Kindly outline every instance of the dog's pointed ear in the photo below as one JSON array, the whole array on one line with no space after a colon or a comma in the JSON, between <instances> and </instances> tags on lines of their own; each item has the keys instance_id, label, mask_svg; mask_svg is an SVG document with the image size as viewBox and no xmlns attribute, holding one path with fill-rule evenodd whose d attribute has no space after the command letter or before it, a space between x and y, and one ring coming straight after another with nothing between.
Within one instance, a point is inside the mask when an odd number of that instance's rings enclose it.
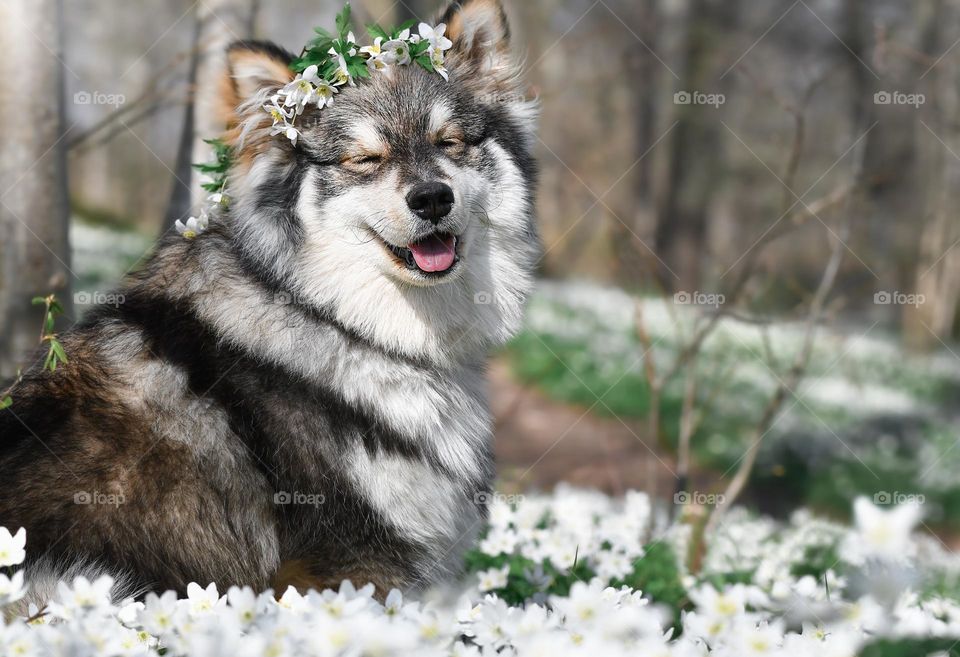
<instances>
[{"instance_id":1,"label":"dog's pointed ear","mask_svg":"<svg viewBox=\"0 0 960 657\"><path fill-rule=\"evenodd\" d=\"M294 57L291 53L272 43L259 41L238 41L228 46L226 72L220 88L221 112L227 126L236 125L240 119L238 108L249 102L258 98L263 92L276 89L290 82L295 76L289 66Z\"/></svg>"},{"instance_id":2,"label":"dog's pointed ear","mask_svg":"<svg viewBox=\"0 0 960 657\"><path fill-rule=\"evenodd\" d=\"M452 3L442 14L438 22L447 24L446 35L453 43L448 55L453 65L466 70L467 76L478 75L502 84L513 79L517 71L510 49L510 30L506 14L500 0L463 0Z\"/></svg>"}]
</instances>

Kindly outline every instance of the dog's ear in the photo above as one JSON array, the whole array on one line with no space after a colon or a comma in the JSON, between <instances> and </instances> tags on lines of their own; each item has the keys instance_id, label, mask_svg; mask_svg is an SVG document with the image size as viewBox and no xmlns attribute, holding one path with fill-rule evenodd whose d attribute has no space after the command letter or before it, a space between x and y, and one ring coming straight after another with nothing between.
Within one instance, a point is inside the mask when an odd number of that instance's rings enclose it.
<instances>
[{"instance_id":1,"label":"dog's ear","mask_svg":"<svg viewBox=\"0 0 960 657\"><path fill-rule=\"evenodd\" d=\"M239 41L230 45L227 50L227 61L226 74L223 79L219 95L222 102L221 113L227 126L234 126L241 120L237 109L246 103L255 99L264 92L276 89L290 82L295 76L288 66L295 56L273 43L258 41Z\"/></svg>"},{"instance_id":2,"label":"dog's ear","mask_svg":"<svg viewBox=\"0 0 960 657\"><path fill-rule=\"evenodd\" d=\"M437 22L447 24L446 36L454 43L447 54L452 65L460 69L462 77L469 79L476 75L500 85L515 80L517 67L512 58L510 48L510 31L506 14L500 0L462 0L451 4L442 14Z\"/></svg>"}]
</instances>

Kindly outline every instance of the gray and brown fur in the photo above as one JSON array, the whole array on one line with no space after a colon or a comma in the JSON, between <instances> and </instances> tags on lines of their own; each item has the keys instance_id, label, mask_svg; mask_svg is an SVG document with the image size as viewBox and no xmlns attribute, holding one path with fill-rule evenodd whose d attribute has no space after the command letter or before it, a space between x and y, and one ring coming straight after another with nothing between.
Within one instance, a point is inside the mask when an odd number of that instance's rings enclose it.
<instances>
[{"instance_id":1,"label":"gray and brown fur","mask_svg":"<svg viewBox=\"0 0 960 657\"><path fill-rule=\"evenodd\" d=\"M479 528L493 473L490 426L483 381L485 354L517 331L539 249L533 218L533 106L521 98L503 11L497 0L473 0L451 6L443 16L455 45L448 55L449 81L411 65L341 91L332 107L300 117L305 132L295 148L282 136L271 137L261 103L289 78L289 54L270 44L242 43L231 47L225 118L237 155L229 180L230 208L196 239L165 238L146 265L122 284L123 305L93 309L61 339L71 361L52 374L33 366L13 392L15 405L0 415L0 526L28 528L28 553L35 563L92 563L142 589L183 591L189 582L270 586L331 586L345 578L387 587L415 588L448 574ZM406 270L381 241L400 245L421 238L429 230L402 205L408 189L425 180L444 180L456 191L455 207L439 228L460 236L459 263L439 280ZM312 504L277 504L276 494L311 496ZM117 504L77 504L74 496L85 493Z\"/></svg>"}]
</instances>

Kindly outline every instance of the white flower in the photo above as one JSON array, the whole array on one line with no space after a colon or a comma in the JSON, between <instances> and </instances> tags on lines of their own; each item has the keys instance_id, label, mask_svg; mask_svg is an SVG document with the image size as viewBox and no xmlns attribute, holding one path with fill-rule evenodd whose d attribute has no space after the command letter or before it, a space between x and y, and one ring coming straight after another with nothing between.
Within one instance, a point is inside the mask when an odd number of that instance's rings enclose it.
<instances>
[{"instance_id":1,"label":"white flower","mask_svg":"<svg viewBox=\"0 0 960 657\"><path fill-rule=\"evenodd\" d=\"M444 36L446 24L442 23L437 25L436 27L432 27L425 23L420 22L418 29L421 38L427 40L431 44L431 48L435 49L441 53L446 50L450 49L453 45L451 40Z\"/></svg>"},{"instance_id":2,"label":"white flower","mask_svg":"<svg viewBox=\"0 0 960 657\"><path fill-rule=\"evenodd\" d=\"M0 607L15 602L23 597L27 591L24 585L24 574L22 570L19 570L10 577L4 574L0 573Z\"/></svg>"},{"instance_id":3,"label":"white flower","mask_svg":"<svg viewBox=\"0 0 960 657\"><path fill-rule=\"evenodd\" d=\"M228 606L232 617L239 621L240 625L245 626L250 625L256 617L257 613L257 597L249 587L241 587L233 586L228 589L227 596Z\"/></svg>"},{"instance_id":4,"label":"white flower","mask_svg":"<svg viewBox=\"0 0 960 657\"><path fill-rule=\"evenodd\" d=\"M187 596L190 603L189 610L192 615L199 615L211 611L221 600L215 583L210 583L205 589L195 583L191 582L187 588Z\"/></svg>"},{"instance_id":5,"label":"white flower","mask_svg":"<svg viewBox=\"0 0 960 657\"><path fill-rule=\"evenodd\" d=\"M698 612L715 619L729 619L741 615L744 611L746 600L746 588L741 585L728 586L723 592L718 592L713 586L706 584L688 592L688 596L696 606Z\"/></svg>"},{"instance_id":6,"label":"white flower","mask_svg":"<svg viewBox=\"0 0 960 657\"><path fill-rule=\"evenodd\" d=\"M63 582L59 582L57 590L57 600L49 602L48 609L51 615L63 619L70 619L83 614L95 611L103 611L109 609L111 602L110 594L114 581L110 576L103 575L92 582L82 576L76 578L71 586Z\"/></svg>"},{"instance_id":7,"label":"white flower","mask_svg":"<svg viewBox=\"0 0 960 657\"><path fill-rule=\"evenodd\" d=\"M603 550L598 553L594 559L597 574L602 578L606 580L617 579L623 579L633 571L634 565L630 558L624 553L618 550Z\"/></svg>"},{"instance_id":8,"label":"white flower","mask_svg":"<svg viewBox=\"0 0 960 657\"><path fill-rule=\"evenodd\" d=\"M403 38L387 41L383 46L384 53L383 57L387 57L388 64L404 65L409 64L411 60L409 45Z\"/></svg>"},{"instance_id":9,"label":"white flower","mask_svg":"<svg viewBox=\"0 0 960 657\"><path fill-rule=\"evenodd\" d=\"M441 75L445 81L449 79L447 70L444 65L444 58L443 51L438 48L431 46L429 49L429 55L431 64L435 72Z\"/></svg>"},{"instance_id":10,"label":"white flower","mask_svg":"<svg viewBox=\"0 0 960 657\"><path fill-rule=\"evenodd\" d=\"M273 125L286 125L291 118L295 115L295 110L291 109L286 109L279 104L281 99L281 94L276 94L271 97L271 102L267 105L263 105L263 108L270 114L274 121Z\"/></svg>"},{"instance_id":11,"label":"white flower","mask_svg":"<svg viewBox=\"0 0 960 657\"><path fill-rule=\"evenodd\" d=\"M206 230L209 224L209 216L204 208L197 217L190 216L186 223L179 220L175 221L175 228L185 239L193 239Z\"/></svg>"},{"instance_id":12,"label":"white flower","mask_svg":"<svg viewBox=\"0 0 960 657\"><path fill-rule=\"evenodd\" d=\"M508 580L508 576L510 568L509 563L501 568L495 568L479 572L478 575L479 582L478 587L481 592L485 592L506 587Z\"/></svg>"},{"instance_id":13,"label":"white flower","mask_svg":"<svg viewBox=\"0 0 960 657\"><path fill-rule=\"evenodd\" d=\"M339 54L334 53L338 66L333 75L333 84L337 86L348 84L351 86L356 86L353 78L348 69L346 60L344 56Z\"/></svg>"},{"instance_id":14,"label":"white flower","mask_svg":"<svg viewBox=\"0 0 960 657\"><path fill-rule=\"evenodd\" d=\"M21 528L13 536L6 527L0 527L0 567L4 567L18 565L24 561L25 557L26 529Z\"/></svg>"},{"instance_id":15,"label":"white flower","mask_svg":"<svg viewBox=\"0 0 960 657\"><path fill-rule=\"evenodd\" d=\"M502 529L500 530L492 530L480 544L480 549L485 553L492 556L497 556L501 554L511 554L517 545L517 535L515 531L511 529Z\"/></svg>"},{"instance_id":16,"label":"white flower","mask_svg":"<svg viewBox=\"0 0 960 657\"><path fill-rule=\"evenodd\" d=\"M291 124L275 126L271 129L271 135L283 134L295 146L299 137L300 133L298 129Z\"/></svg>"},{"instance_id":17,"label":"white flower","mask_svg":"<svg viewBox=\"0 0 960 657\"><path fill-rule=\"evenodd\" d=\"M158 596L154 593L148 593L144 602L144 607L138 614L138 620L143 629L153 635L160 637L173 630L179 620L177 617L179 612L176 593L172 591L167 591L162 596Z\"/></svg>"},{"instance_id":18,"label":"white flower","mask_svg":"<svg viewBox=\"0 0 960 657\"><path fill-rule=\"evenodd\" d=\"M319 82L317 65L311 65L281 90L280 95L285 97L284 106L293 108L298 116L307 105L316 101L316 89L315 84Z\"/></svg>"},{"instance_id":19,"label":"white flower","mask_svg":"<svg viewBox=\"0 0 960 657\"><path fill-rule=\"evenodd\" d=\"M565 617L567 623L587 623L593 621L605 606L605 584L598 578L594 578L588 585L581 581L575 582L572 586L568 597L552 596L551 603L554 609Z\"/></svg>"},{"instance_id":20,"label":"white flower","mask_svg":"<svg viewBox=\"0 0 960 657\"><path fill-rule=\"evenodd\" d=\"M381 56L382 57L372 57L366 61L366 65L371 72L385 72L389 67L387 59Z\"/></svg>"},{"instance_id":21,"label":"white flower","mask_svg":"<svg viewBox=\"0 0 960 657\"><path fill-rule=\"evenodd\" d=\"M288 588L277 602L282 607L296 612L300 612L307 608L307 602L305 597L293 586L288 586Z\"/></svg>"},{"instance_id":22,"label":"white flower","mask_svg":"<svg viewBox=\"0 0 960 657\"><path fill-rule=\"evenodd\" d=\"M372 58L379 57L382 53L382 47L383 37L376 37L372 45L361 47L360 52L367 55Z\"/></svg>"},{"instance_id":23,"label":"white flower","mask_svg":"<svg viewBox=\"0 0 960 657\"><path fill-rule=\"evenodd\" d=\"M317 107L321 109L326 106L332 105L334 101L333 96L340 91L325 80L320 80L317 84L315 89L317 100Z\"/></svg>"},{"instance_id":24,"label":"white flower","mask_svg":"<svg viewBox=\"0 0 960 657\"><path fill-rule=\"evenodd\" d=\"M899 505L889 510L885 510L876 506L865 497L858 497L854 503L854 516L857 532L853 545L854 551L858 548L865 556L891 560L901 560L912 555L914 548L910 536L914 528L923 516L920 504L913 502Z\"/></svg>"}]
</instances>

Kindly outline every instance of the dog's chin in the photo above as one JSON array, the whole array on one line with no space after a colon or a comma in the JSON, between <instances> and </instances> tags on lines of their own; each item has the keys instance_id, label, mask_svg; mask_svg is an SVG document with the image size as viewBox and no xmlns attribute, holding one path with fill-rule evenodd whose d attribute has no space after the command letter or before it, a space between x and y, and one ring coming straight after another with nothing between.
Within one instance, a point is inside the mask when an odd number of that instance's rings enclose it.
<instances>
[{"instance_id":1,"label":"dog's chin","mask_svg":"<svg viewBox=\"0 0 960 657\"><path fill-rule=\"evenodd\" d=\"M392 243L371 229L372 243L379 250L385 273L389 276L404 283L420 287L428 287L446 284L460 278L464 267L463 236L444 232L437 232L415 243L401 246Z\"/></svg>"}]
</instances>

